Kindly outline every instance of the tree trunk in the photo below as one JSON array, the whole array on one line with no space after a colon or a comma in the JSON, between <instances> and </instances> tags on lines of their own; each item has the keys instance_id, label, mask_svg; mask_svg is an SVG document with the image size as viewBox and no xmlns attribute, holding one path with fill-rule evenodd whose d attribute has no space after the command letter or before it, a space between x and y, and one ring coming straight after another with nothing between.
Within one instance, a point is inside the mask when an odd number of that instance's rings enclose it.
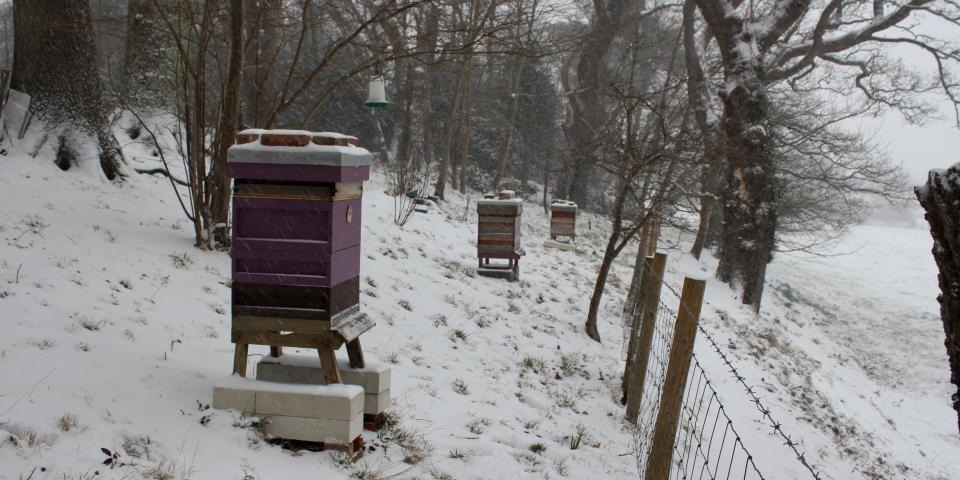
<instances>
[{"instance_id":1,"label":"tree trunk","mask_svg":"<svg viewBox=\"0 0 960 480\"><path fill-rule=\"evenodd\" d=\"M625 11L634 3L624 0L609 0L605 2L594 2L595 10L589 31L578 55L579 59L576 69L576 89L570 96L570 107L572 115L572 122L566 133L572 151L571 162L566 175L566 181L561 193L565 198L573 201L583 208L588 207L588 188L591 182L597 147L599 143L598 138L605 124L604 91L606 85L607 70L604 60L624 24Z\"/></svg>"},{"instance_id":2,"label":"tree trunk","mask_svg":"<svg viewBox=\"0 0 960 480\"><path fill-rule=\"evenodd\" d=\"M619 228L618 231L610 236L604 254L600 267L594 290L591 297L589 306L587 322L585 324L585 329L588 336L597 342L601 342L597 322L599 307L611 266L616 256L616 244L619 237Z\"/></svg>"},{"instance_id":3,"label":"tree trunk","mask_svg":"<svg viewBox=\"0 0 960 480\"><path fill-rule=\"evenodd\" d=\"M469 55L465 60L466 64L466 68L463 86L463 101L461 129L461 145L460 159L458 163L456 185L458 189L461 193L465 191L466 172L469 161L469 155L472 132L471 131L471 93L472 61Z\"/></svg>"},{"instance_id":4,"label":"tree trunk","mask_svg":"<svg viewBox=\"0 0 960 480\"><path fill-rule=\"evenodd\" d=\"M126 50L124 60L124 95L128 104L134 107L154 109L171 104L172 100L170 93L173 85L173 79L168 77L165 73L174 69L170 56L175 49L171 41L171 35L164 27L155 7L155 0L129 0L127 20ZM170 7L168 0L158 0L161 7Z\"/></svg>"},{"instance_id":5,"label":"tree trunk","mask_svg":"<svg viewBox=\"0 0 960 480\"><path fill-rule=\"evenodd\" d=\"M508 121L505 127L506 131L506 135L501 147L497 169L490 188L491 191L497 191L504 176L511 152L511 148L514 135L517 116L519 109L519 94L518 90L525 63L524 58L519 56L513 72L514 76L511 80L511 90L512 103Z\"/></svg>"},{"instance_id":6,"label":"tree trunk","mask_svg":"<svg viewBox=\"0 0 960 480\"><path fill-rule=\"evenodd\" d=\"M728 68L726 77L743 79L723 97L724 105L722 124L724 135L726 166L721 193L723 200L723 234L720 242L718 276L722 281L742 286L742 302L752 306L755 311L759 311L763 290L767 265L771 259L774 247L779 191L775 174L774 156L769 102L766 88L758 79L758 72L744 71L743 62Z\"/></svg>"},{"instance_id":7,"label":"tree trunk","mask_svg":"<svg viewBox=\"0 0 960 480\"><path fill-rule=\"evenodd\" d=\"M694 0L686 0L683 7L683 43L685 64L688 76L687 89L688 101L694 113L693 117L700 133L701 147L704 153L702 163L699 226L691 251L694 257L699 259L703 249L711 238L711 232L716 231L714 219L719 196L717 179L722 165L722 153L719 136L710 111L711 94L697 48L695 23L696 7Z\"/></svg>"},{"instance_id":8,"label":"tree trunk","mask_svg":"<svg viewBox=\"0 0 960 480\"><path fill-rule=\"evenodd\" d=\"M217 137L212 158L212 172L209 178L211 183L209 187L212 213L211 223L207 228L213 230L217 243L221 246L230 246L230 235L226 226L229 220L230 180L226 172L227 150L233 143L238 127L240 104L240 92L242 81L242 68L244 61L244 9L243 0L230 0L230 56L227 81L224 90L217 130Z\"/></svg>"},{"instance_id":9,"label":"tree trunk","mask_svg":"<svg viewBox=\"0 0 960 480\"><path fill-rule=\"evenodd\" d=\"M587 319L585 325L585 329L588 336L597 342L601 342L597 326L599 306L611 267L613 262L626 242L621 242L622 230L622 212L629 188L630 179L621 179L614 205L611 233L606 247L590 301ZM627 242L631 238L626 238Z\"/></svg>"},{"instance_id":10,"label":"tree trunk","mask_svg":"<svg viewBox=\"0 0 960 480\"><path fill-rule=\"evenodd\" d=\"M242 82L243 100L242 119L244 126L263 128L275 107L277 99L276 70L282 35L282 20L283 16L281 0L245 0L245 9L246 51L244 55L244 73Z\"/></svg>"},{"instance_id":11,"label":"tree trunk","mask_svg":"<svg viewBox=\"0 0 960 480\"><path fill-rule=\"evenodd\" d=\"M699 223L695 240L691 249L691 253L696 259L700 259L703 249L710 244L711 240L715 240L714 236L717 229L719 189L718 177L723 165L722 153L719 147L717 136L708 136L703 142L705 164L702 171L700 200Z\"/></svg>"},{"instance_id":12,"label":"tree trunk","mask_svg":"<svg viewBox=\"0 0 960 480\"><path fill-rule=\"evenodd\" d=\"M98 63L96 55L88 0L16 0L14 4L14 33L15 39L12 87L32 95L32 109L52 127L67 129L80 127L96 139L100 150L100 165L107 179L114 180L121 176L123 158L117 141L112 134L96 67Z\"/></svg>"},{"instance_id":13,"label":"tree trunk","mask_svg":"<svg viewBox=\"0 0 960 480\"><path fill-rule=\"evenodd\" d=\"M915 193L926 212L925 217L929 224L934 243L932 252L940 272L938 277L941 293L937 299L940 304L941 318L946 338L945 342L951 375L950 380L957 389L952 395L953 407L958 416L958 431L960 431L960 211L957 207L960 202L960 164L956 164L945 171L931 171L926 185L915 189Z\"/></svg>"}]
</instances>

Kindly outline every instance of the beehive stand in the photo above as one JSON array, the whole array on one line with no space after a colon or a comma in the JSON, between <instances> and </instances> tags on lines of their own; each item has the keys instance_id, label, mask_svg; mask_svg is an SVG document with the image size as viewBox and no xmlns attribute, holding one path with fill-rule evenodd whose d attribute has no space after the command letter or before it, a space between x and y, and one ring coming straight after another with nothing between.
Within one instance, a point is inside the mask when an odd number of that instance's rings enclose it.
<instances>
[{"instance_id":1,"label":"beehive stand","mask_svg":"<svg viewBox=\"0 0 960 480\"><path fill-rule=\"evenodd\" d=\"M345 344L351 365L362 369L365 365L359 336L374 325L373 321L359 311L359 273L362 182L369 177L369 152L357 146L356 138L342 135L296 131L245 130L237 136L237 143L228 151L228 172L234 180L232 269L232 340L235 344L234 372L245 377L249 344L269 345L273 356L281 356L283 347L316 348L328 383L342 383L334 352Z\"/></svg>"},{"instance_id":2,"label":"beehive stand","mask_svg":"<svg viewBox=\"0 0 960 480\"><path fill-rule=\"evenodd\" d=\"M478 267L478 275L505 278L511 281L516 281L519 276L519 260L524 254L521 245L521 232L522 200L513 197L512 192L502 192L499 199L492 199L488 198L478 201L477 205L478 219L478 237L477 241ZM506 266L500 263L491 263L491 260L507 260Z\"/></svg>"}]
</instances>

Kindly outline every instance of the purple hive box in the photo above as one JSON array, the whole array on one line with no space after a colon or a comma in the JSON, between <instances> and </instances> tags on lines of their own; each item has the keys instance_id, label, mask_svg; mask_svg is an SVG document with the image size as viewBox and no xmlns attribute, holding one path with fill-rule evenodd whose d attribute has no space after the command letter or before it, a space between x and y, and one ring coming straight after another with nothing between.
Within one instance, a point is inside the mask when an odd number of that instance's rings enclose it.
<instances>
[{"instance_id":1,"label":"purple hive box","mask_svg":"<svg viewBox=\"0 0 960 480\"><path fill-rule=\"evenodd\" d=\"M283 130L246 130L237 135L237 144L228 149L228 173L234 180L232 269L233 281L232 307L234 319L239 315L261 317L308 319L332 321L350 314L358 309L362 194L362 182L369 178L370 152L357 146L356 138L338 134Z\"/></svg>"}]
</instances>

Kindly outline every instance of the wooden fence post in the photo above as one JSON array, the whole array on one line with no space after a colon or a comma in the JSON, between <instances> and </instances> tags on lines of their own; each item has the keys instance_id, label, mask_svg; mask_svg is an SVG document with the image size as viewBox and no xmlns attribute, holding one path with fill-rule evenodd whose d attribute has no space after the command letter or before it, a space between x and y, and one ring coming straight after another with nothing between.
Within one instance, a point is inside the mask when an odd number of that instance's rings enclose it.
<instances>
[{"instance_id":1,"label":"wooden fence post","mask_svg":"<svg viewBox=\"0 0 960 480\"><path fill-rule=\"evenodd\" d=\"M667 256L662 253L657 253L652 258L647 256L641 288L643 293L640 299L642 307L631 325L631 336L628 349L627 364L625 369L626 395L627 403L625 417L630 424L635 424L639 415L646 373L655 327Z\"/></svg>"},{"instance_id":2,"label":"wooden fence post","mask_svg":"<svg viewBox=\"0 0 960 480\"><path fill-rule=\"evenodd\" d=\"M621 401L622 405L627 405L628 388L632 378L632 369L635 363L637 339L644 304L643 285L648 285L653 256L643 257L643 244L638 252L634 275L626 302L624 315L629 319L630 325L627 335L627 348L624 372L621 378L622 390L622 396Z\"/></svg>"},{"instance_id":3,"label":"wooden fence post","mask_svg":"<svg viewBox=\"0 0 960 480\"><path fill-rule=\"evenodd\" d=\"M673 458L673 447L681 412L683 396L689 371L705 287L705 281L692 279L687 277L684 282L668 365L657 418L655 425L651 449L646 464L645 478L658 480L668 478Z\"/></svg>"},{"instance_id":4,"label":"wooden fence post","mask_svg":"<svg viewBox=\"0 0 960 480\"><path fill-rule=\"evenodd\" d=\"M660 222L659 215L650 214L644 224L641 234L640 245L641 243L641 251L644 257L654 256L656 252L660 228Z\"/></svg>"}]
</instances>

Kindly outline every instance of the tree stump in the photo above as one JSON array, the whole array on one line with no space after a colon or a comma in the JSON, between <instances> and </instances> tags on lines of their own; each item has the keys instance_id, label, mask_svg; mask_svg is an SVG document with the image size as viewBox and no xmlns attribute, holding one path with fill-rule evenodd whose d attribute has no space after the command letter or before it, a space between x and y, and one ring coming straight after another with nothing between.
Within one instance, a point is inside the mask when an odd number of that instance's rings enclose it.
<instances>
[{"instance_id":1,"label":"tree stump","mask_svg":"<svg viewBox=\"0 0 960 480\"><path fill-rule=\"evenodd\" d=\"M938 276L941 293L938 297L941 309L941 317L946 337L945 341L951 372L951 381L958 389L952 394L953 408L958 412L958 430L960 430L960 162L946 170L931 170L926 185L915 188L915 193L926 212L925 217L929 224L934 243L932 252L940 272Z\"/></svg>"}]
</instances>

